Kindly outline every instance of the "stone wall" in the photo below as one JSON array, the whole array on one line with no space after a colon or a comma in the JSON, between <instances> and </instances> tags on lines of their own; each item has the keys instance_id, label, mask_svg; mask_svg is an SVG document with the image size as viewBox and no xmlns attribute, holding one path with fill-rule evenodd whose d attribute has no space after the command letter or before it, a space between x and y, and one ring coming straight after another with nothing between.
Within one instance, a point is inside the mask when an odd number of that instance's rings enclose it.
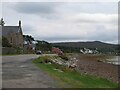
<instances>
[{"instance_id":1,"label":"stone wall","mask_svg":"<svg viewBox=\"0 0 120 90\"><path fill-rule=\"evenodd\" d=\"M13 48L6 47L2 47L2 54L16 54L17 52L17 50Z\"/></svg>"},{"instance_id":2,"label":"stone wall","mask_svg":"<svg viewBox=\"0 0 120 90\"><path fill-rule=\"evenodd\" d=\"M23 37L20 33L16 33L12 32L14 33L8 33L10 34L6 37L11 45L13 46L17 46L18 47L23 48Z\"/></svg>"}]
</instances>

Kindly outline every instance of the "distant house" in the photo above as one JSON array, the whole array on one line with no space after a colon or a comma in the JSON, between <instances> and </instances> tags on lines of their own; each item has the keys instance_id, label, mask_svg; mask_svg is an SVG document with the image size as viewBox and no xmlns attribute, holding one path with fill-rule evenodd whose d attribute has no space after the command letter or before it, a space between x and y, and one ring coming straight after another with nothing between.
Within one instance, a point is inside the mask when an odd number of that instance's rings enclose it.
<instances>
[{"instance_id":1,"label":"distant house","mask_svg":"<svg viewBox=\"0 0 120 90\"><path fill-rule=\"evenodd\" d=\"M84 54L98 54L99 52L98 53L97 48L94 50L89 49L87 48L83 48L85 49L80 49L80 52Z\"/></svg>"},{"instance_id":2,"label":"distant house","mask_svg":"<svg viewBox=\"0 0 120 90\"><path fill-rule=\"evenodd\" d=\"M38 42L34 41L30 41L32 42L24 40L24 51L28 53L35 52L36 44Z\"/></svg>"},{"instance_id":3,"label":"distant house","mask_svg":"<svg viewBox=\"0 0 120 90\"><path fill-rule=\"evenodd\" d=\"M4 26L5 23L4 23L3 19L1 19L1 23L0 24L2 28L1 27L0 29L3 29L1 30L2 32L2 36L8 39L9 43L13 46L23 48L23 34L21 25L21 21L19 21L19 25L17 26Z\"/></svg>"},{"instance_id":4,"label":"distant house","mask_svg":"<svg viewBox=\"0 0 120 90\"><path fill-rule=\"evenodd\" d=\"M36 42L33 37L28 35L23 35L24 47L25 54L26 53L31 53L35 52L37 40Z\"/></svg>"}]
</instances>

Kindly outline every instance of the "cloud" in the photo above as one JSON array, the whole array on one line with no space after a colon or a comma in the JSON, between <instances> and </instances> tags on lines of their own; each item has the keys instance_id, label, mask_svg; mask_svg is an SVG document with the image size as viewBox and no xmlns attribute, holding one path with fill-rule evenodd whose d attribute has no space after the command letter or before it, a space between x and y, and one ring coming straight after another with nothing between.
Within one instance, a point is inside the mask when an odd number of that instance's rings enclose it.
<instances>
[{"instance_id":1,"label":"cloud","mask_svg":"<svg viewBox=\"0 0 120 90\"><path fill-rule=\"evenodd\" d=\"M95 13L90 13L88 8L88 12L87 10L87 7L83 7L86 9L79 10L82 4L80 3L70 3L72 4L64 3L43 3L39 2L41 3L15 3L13 4L9 3L11 5L8 8L7 6L8 2L7 4L6 2L6 7L4 4L4 15L6 18L6 22L7 22L12 25L18 21L20 19L18 19L19 17L22 21L23 29L24 34L29 34L36 38L34 39L46 40L50 42L57 41L85 41L98 40L108 42L114 42L118 40L118 28L117 30L118 24L118 17L117 13L112 13L112 11L109 12L103 13L108 10L109 11L109 7L113 4L111 3L110 2L110 6L106 8L101 6L100 5L101 11L99 12L100 9L95 8L97 9L94 11L93 12ZM87 3L86 6L91 7L89 6L95 7L101 4L96 3L91 5L91 3ZM109 5L109 3L105 4L102 6ZM105 11L103 10L102 12L102 9L105 9ZM14 19L12 18L9 17L14 17Z\"/></svg>"},{"instance_id":2,"label":"cloud","mask_svg":"<svg viewBox=\"0 0 120 90\"><path fill-rule=\"evenodd\" d=\"M56 9L56 3L49 3L45 2L44 4L44 2L38 3L34 2L30 3L26 2L28 3L23 2L25 3L19 2L21 3L18 3L12 7L13 9L20 13L29 14L48 14L55 13L56 12L55 7Z\"/></svg>"},{"instance_id":3,"label":"cloud","mask_svg":"<svg viewBox=\"0 0 120 90\"><path fill-rule=\"evenodd\" d=\"M5 0L1 2L78 2L76 3L81 2L118 2L120 0L113 0L115 1L111 0Z\"/></svg>"},{"instance_id":4,"label":"cloud","mask_svg":"<svg viewBox=\"0 0 120 90\"><path fill-rule=\"evenodd\" d=\"M73 14L69 15L71 16L67 15L68 16L64 18L67 19L69 21L75 22L78 23L95 23L93 24L98 23L104 24L102 23L106 24L104 23L109 24L111 24L109 23L116 25L117 25L118 15L116 14L110 14L98 13L94 14L86 13L77 13Z\"/></svg>"},{"instance_id":5,"label":"cloud","mask_svg":"<svg viewBox=\"0 0 120 90\"><path fill-rule=\"evenodd\" d=\"M9 3L5 3L8 4L8 8L10 8L14 11L18 13L24 15L22 14L29 16L31 15L32 17L34 14L34 17L41 17L45 19L56 19L60 18L59 13L59 12L58 8L64 4L61 2L57 3L59 2L37 2L39 3L35 2L23 2L15 3L15 2L11 4Z\"/></svg>"},{"instance_id":6,"label":"cloud","mask_svg":"<svg viewBox=\"0 0 120 90\"><path fill-rule=\"evenodd\" d=\"M33 27L30 25L23 25L22 27L23 31L23 35L24 34L32 35L30 32L34 31L34 27Z\"/></svg>"},{"instance_id":7,"label":"cloud","mask_svg":"<svg viewBox=\"0 0 120 90\"><path fill-rule=\"evenodd\" d=\"M45 39L49 41L64 41L69 40L67 41L74 40L94 40L109 41L113 41L117 40L118 35L117 37L118 32L117 27L117 15L115 14L92 14L86 13L82 14L78 13L80 14L65 14L62 16L63 18L59 20L48 22L40 22L35 29L37 31L32 33L38 38ZM39 26L40 25L42 26Z\"/></svg>"}]
</instances>

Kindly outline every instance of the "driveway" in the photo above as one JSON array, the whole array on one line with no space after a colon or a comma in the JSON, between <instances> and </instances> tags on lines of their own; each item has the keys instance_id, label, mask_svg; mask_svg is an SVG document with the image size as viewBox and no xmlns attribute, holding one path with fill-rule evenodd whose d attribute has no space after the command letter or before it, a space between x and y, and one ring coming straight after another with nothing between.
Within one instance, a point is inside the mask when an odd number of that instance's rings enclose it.
<instances>
[{"instance_id":1,"label":"driveway","mask_svg":"<svg viewBox=\"0 0 120 90\"><path fill-rule=\"evenodd\" d=\"M32 63L33 60L39 56L37 55L15 55L13 56L3 56L2 59L2 73L3 71L2 80L3 80L2 84L3 88L53 88L57 87L57 81L56 81L52 78L49 76L44 72L34 65Z\"/></svg>"}]
</instances>

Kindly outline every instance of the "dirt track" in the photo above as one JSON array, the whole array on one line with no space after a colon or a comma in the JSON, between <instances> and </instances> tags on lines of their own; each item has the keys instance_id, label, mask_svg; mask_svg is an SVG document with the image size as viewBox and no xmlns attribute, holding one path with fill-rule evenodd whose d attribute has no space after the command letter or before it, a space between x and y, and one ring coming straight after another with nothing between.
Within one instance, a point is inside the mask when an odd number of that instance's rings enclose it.
<instances>
[{"instance_id":1,"label":"dirt track","mask_svg":"<svg viewBox=\"0 0 120 90\"><path fill-rule=\"evenodd\" d=\"M32 61L39 56L35 55L16 55L14 56L3 56L2 63L3 75L2 73L3 78L2 76L2 82L3 88L53 88L57 86L57 82L52 78L49 76L44 72L39 69L39 68L32 64Z\"/></svg>"}]
</instances>

